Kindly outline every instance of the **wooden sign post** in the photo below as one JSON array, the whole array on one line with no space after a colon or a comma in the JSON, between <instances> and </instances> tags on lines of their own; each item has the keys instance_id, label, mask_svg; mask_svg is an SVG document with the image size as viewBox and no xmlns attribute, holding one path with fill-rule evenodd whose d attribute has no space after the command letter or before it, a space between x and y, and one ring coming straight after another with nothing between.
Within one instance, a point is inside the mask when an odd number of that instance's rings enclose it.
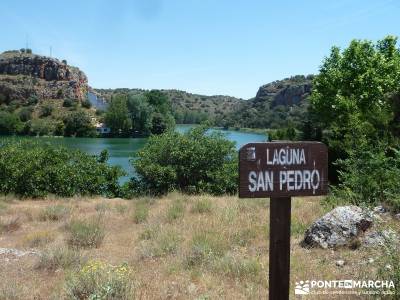
<instances>
[{"instance_id":1,"label":"wooden sign post","mask_svg":"<svg viewBox=\"0 0 400 300\"><path fill-rule=\"evenodd\" d=\"M269 264L269 300L289 299L290 273L290 230L291 208L291 196L314 196L327 194L328 180L328 153L327 148L324 144L317 142L271 142L267 143L250 143L243 146L239 151L239 198L270 198L270 241Z\"/></svg>"}]
</instances>

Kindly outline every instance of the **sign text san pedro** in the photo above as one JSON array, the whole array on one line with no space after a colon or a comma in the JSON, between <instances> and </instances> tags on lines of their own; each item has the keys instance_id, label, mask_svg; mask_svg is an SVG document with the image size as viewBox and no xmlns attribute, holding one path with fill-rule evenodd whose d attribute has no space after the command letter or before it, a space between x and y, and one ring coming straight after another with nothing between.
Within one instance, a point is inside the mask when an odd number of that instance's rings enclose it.
<instances>
[{"instance_id":1,"label":"sign text san pedro","mask_svg":"<svg viewBox=\"0 0 400 300\"><path fill-rule=\"evenodd\" d=\"M261 197L309 196L320 195L326 194L328 181L327 178L328 172L327 167L328 163L327 150L325 144L314 142L296 142L290 143L273 142L269 143L251 143L246 145L240 149L239 171L240 177L239 196L244 198Z\"/></svg>"},{"instance_id":2,"label":"sign text san pedro","mask_svg":"<svg viewBox=\"0 0 400 300\"><path fill-rule=\"evenodd\" d=\"M291 196L312 196L323 195L327 194L328 178L328 153L327 148L324 144L316 142L272 142L268 143L248 143L239 150L239 198L261 198L270 197L270 238L269 261L269 300L289 300L290 272L290 230L291 208Z\"/></svg>"}]
</instances>

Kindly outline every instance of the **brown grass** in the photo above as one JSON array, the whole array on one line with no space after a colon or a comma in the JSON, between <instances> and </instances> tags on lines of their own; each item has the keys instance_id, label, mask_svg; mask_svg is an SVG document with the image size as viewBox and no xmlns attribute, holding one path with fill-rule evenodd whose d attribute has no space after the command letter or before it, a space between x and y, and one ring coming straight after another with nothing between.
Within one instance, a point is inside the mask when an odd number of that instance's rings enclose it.
<instances>
[{"instance_id":1,"label":"brown grass","mask_svg":"<svg viewBox=\"0 0 400 300\"><path fill-rule=\"evenodd\" d=\"M79 269L81 264L88 260L101 261L116 267L126 262L133 271L135 294L138 299L265 299L268 293L269 199L240 199L233 197L188 196L175 193L150 202L148 198L130 200L93 198L58 200L70 213L59 218L49 218L50 222L43 222L40 216L47 207L54 205L54 200L14 201L7 203L7 210L0 216L3 224L10 224L10 220L18 220L19 226L10 226L16 230L4 230L0 235L0 248L27 248L26 236L34 236L41 232L50 232L52 237L44 242L28 244L43 254L27 256L16 259L0 255L0 298L4 293L17 294L20 299L58 299L65 296L65 280L72 270ZM377 265L367 263L369 258L380 257L379 251L362 248L357 250L343 249L338 250L306 249L300 247L299 243L306 227L325 212L317 198L295 198L292 207L291 278L291 297L294 298L294 281L313 279L354 279L371 278L377 270ZM96 220L100 214L105 235L103 241L97 244L97 248L71 248L68 244L70 237L69 224L74 220ZM337 267L334 262L340 258L346 261L345 267ZM389 224L399 231L399 222ZM15 287L15 281L25 288ZM319 299L339 299L332 296Z\"/></svg>"}]
</instances>

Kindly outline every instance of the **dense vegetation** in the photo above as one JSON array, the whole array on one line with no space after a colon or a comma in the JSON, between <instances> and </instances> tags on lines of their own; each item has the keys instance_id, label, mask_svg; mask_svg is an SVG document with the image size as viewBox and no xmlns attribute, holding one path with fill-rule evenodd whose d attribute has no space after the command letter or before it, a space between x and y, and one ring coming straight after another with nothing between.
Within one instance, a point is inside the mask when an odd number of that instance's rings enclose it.
<instances>
[{"instance_id":1,"label":"dense vegetation","mask_svg":"<svg viewBox=\"0 0 400 300\"><path fill-rule=\"evenodd\" d=\"M194 94L177 90L157 90L167 97L169 104L170 102L173 115L177 124L199 124L206 120L208 120L219 125L221 120L223 120L227 114L234 111L243 100L234 97L218 95L210 96ZM139 96L144 95L149 92L141 89L133 89L121 88L119 89L94 89L95 93L108 102L116 95L135 95Z\"/></svg>"},{"instance_id":2,"label":"dense vegetation","mask_svg":"<svg viewBox=\"0 0 400 300\"><path fill-rule=\"evenodd\" d=\"M382 202L398 209L398 183L400 179L399 158L398 151L399 147L400 123L400 50L396 47L397 39L390 36L375 44L369 41L353 40L348 47L342 51L336 47L332 48L330 56L324 60L319 75L315 78L313 92L310 99L311 105L303 134L310 139L320 139L329 146L331 164L331 179L335 182L338 178L340 182L339 188L341 195L356 203L364 203L372 205Z\"/></svg>"},{"instance_id":3,"label":"dense vegetation","mask_svg":"<svg viewBox=\"0 0 400 300\"><path fill-rule=\"evenodd\" d=\"M220 134L207 132L207 126L200 126L182 134L175 132L168 132L162 135L150 137L149 141L132 162L138 175L131 183L133 190L141 193L162 194L175 189L191 193L207 193L214 194L235 193L237 189L237 154L233 142L228 141Z\"/></svg>"},{"instance_id":4,"label":"dense vegetation","mask_svg":"<svg viewBox=\"0 0 400 300\"><path fill-rule=\"evenodd\" d=\"M32 96L30 101L26 103L15 101L7 104L0 101L0 135L20 135L43 136L76 136L80 137L84 136L89 137L96 136L96 132L92 120L92 112L87 108L91 107L85 101L81 102L73 99L39 101L36 97Z\"/></svg>"},{"instance_id":5,"label":"dense vegetation","mask_svg":"<svg viewBox=\"0 0 400 300\"><path fill-rule=\"evenodd\" d=\"M113 135L116 136L147 136L151 134L160 134L170 129L174 128L175 124L171 109L170 103L165 95L159 91L153 90L142 94L134 94L130 93L126 94L117 94L112 97L109 107L104 118L105 123L110 127Z\"/></svg>"},{"instance_id":6,"label":"dense vegetation","mask_svg":"<svg viewBox=\"0 0 400 300\"><path fill-rule=\"evenodd\" d=\"M108 154L104 152L99 156L92 156L77 150L73 151L68 149L24 141L18 142L7 142L0 145L0 193L5 194L14 194L23 197L41 197L51 194L70 197L76 195L94 195L117 196L120 190L118 182L119 177L124 175L122 170L118 167L109 166L107 163Z\"/></svg>"}]
</instances>

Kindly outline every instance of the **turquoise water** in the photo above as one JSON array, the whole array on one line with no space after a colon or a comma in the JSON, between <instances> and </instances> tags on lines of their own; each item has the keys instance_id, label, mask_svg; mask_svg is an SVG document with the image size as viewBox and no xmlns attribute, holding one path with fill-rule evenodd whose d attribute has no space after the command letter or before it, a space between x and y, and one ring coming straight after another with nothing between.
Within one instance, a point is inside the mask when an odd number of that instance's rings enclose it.
<instances>
[{"instance_id":1,"label":"turquoise water","mask_svg":"<svg viewBox=\"0 0 400 300\"><path fill-rule=\"evenodd\" d=\"M108 150L109 156L109 163L112 165L119 165L130 175L123 179L124 181L135 173L129 161L133 154L134 154L144 146L147 140L146 138L134 138L129 139L125 138L65 138L43 137L17 137L20 139L34 139L39 141L46 142L56 145L61 145L73 149L79 149L91 154L99 154L104 149ZM246 143L255 142L260 142L265 141L266 136L260 134L246 133L235 131L228 131L216 129L211 130L222 132L230 140L236 142L236 148L238 149ZM177 125L177 132L183 132L188 130L194 126L192 125Z\"/></svg>"}]
</instances>

